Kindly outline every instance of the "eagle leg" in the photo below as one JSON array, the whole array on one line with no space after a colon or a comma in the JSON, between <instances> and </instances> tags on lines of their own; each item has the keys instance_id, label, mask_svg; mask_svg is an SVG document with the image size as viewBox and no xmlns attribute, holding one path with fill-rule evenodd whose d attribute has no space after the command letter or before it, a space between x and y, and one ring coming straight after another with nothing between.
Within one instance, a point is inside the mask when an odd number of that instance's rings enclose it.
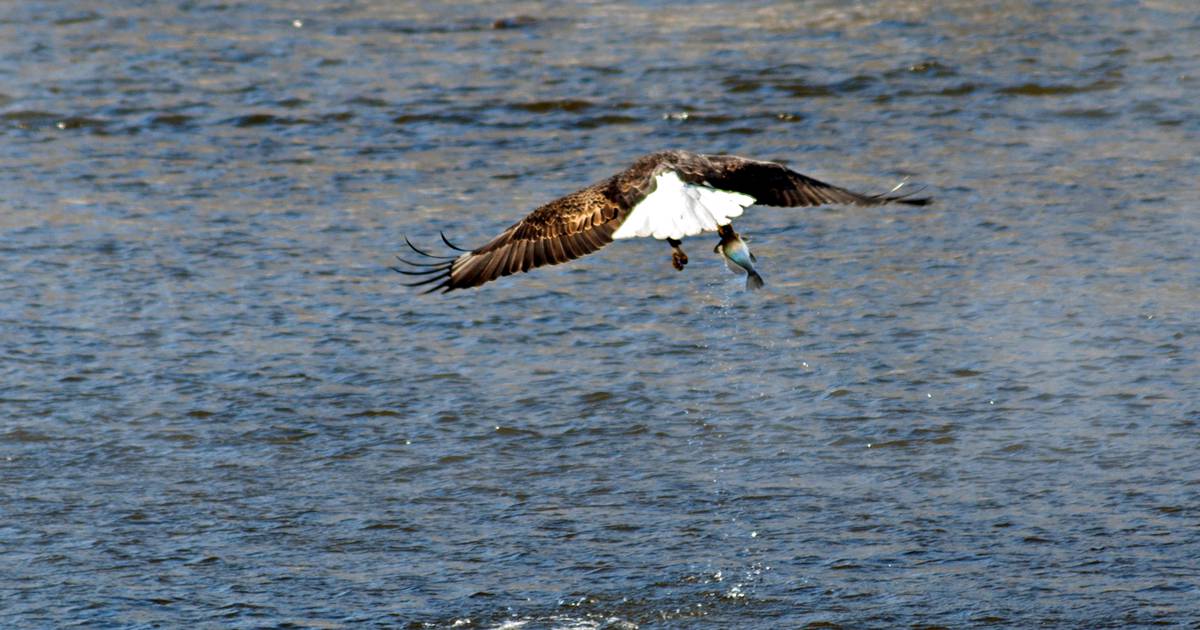
<instances>
[{"instance_id":1,"label":"eagle leg","mask_svg":"<svg viewBox=\"0 0 1200 630\"><path fill-rule=\"evenodd\" d=\"M673 249L672 256L672 265L677 270L682 271L688 262L688 257L682 249L681 246L682 242L676 239L668 238L667 240Z\"/></svg>"}]
</instances>

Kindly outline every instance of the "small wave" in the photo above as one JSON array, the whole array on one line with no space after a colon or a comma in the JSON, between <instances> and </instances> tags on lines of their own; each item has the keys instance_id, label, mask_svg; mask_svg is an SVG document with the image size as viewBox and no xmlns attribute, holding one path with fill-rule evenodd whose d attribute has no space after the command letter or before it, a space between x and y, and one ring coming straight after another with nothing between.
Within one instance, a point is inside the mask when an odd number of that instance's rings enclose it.
<instances>
[{"instance_id":1,"label":"small wave","mask_svg":"<svg viewBox=\"0 0 1200 630\"><path fill-rule=\"evenodd\" d=\"M18 428L10 431L4 434L0 434L0 442L33 443L49 442L58 439L47 435L32 431L28 431Z\"/></svg>"},{"instance_id":2,"label":"small wave","mask_svg":"<svg viewBox=\"0 0 1200 630\"><path fill-rule=\"evenodd\" d=\"M930 77L947 77L956 76L958 73L955 69L936 60L928 60L908 66L899 72L909 74L917 74Z\"/></svg>"},{"instance_id":3,"label":"small wave","mask_svg":"<svg viewBox=\"0 0 1200 630\"><path fill-rule=\"evenodd\" d=\"M391 104L384 99L366 96L357 96L346 101L346 105L373 107L387 107Z\"/></svg>"},{"instance_id":4,"label":"small wave","mask_svg":"<svg viewBox=\"0 0 1200 630\"><path fill-rule=\"evenodd\" d=\"M18 128L25 129L29 129L54 126L55 122L63 118L61 114L46 111L36 110L19 110L0 114L0 119L5 121Z\"/></svg>"},{"instance_id":5,"label":"small wave","mask_svg":"<svg viewBox=\"0 0 1200 630\"><path fill-rule=\"evenodd\" d=\"M193 117L181 114L160 114L152 117L148 122L150 126L182 127L187 126L193 121Z\"/></svg>"},{"instance_id":6,"label":"small wave","mask_svg":"<svg viewBox=\"0 0 1200 630\"><path fill-rule=\"evenodd\" d=\"M807 98L826 97L835 95L835 91L830 85L814 84L803 81L792 81L777 85L776 87L793 97L800 98Z\"/></svg>"},{"instance_id":7,"label":"small wave","mask_svg":"<svg viewBox=\"0 0 1200 630\"><path fill-rule=\"evenodd\" d=\"M541 23L541 21L535 17L525 14L502 18L497 19L492 22L492 28L497 30L510 29L519 29L532 27Z\"/></svg>"},{"instance_id":8,"label":"small wave","mask_svg":"<svg viewBox=\"0 0 1200 630\"><path fill-rule=\"evenodd\" d=\"M464 114L460 114L441 112L429 113L403 114L397 116L392 119L393 123L399 125L428 122L435 123L460 124L468 125L473 124L479 124L480 122L476 117Z\"/></svg>"},{"instance_id":9,"label":"small wave","mask_svg":"<svg viewBox=\"0 0 1200 630\"><path fill-rule=\"evenodd\" d=\"M560 99L556 100L544 100L525 103L518 103L510 105L513 109L536 113L542 113L556 111L578 112L595 107L594 103L586 100L578 99Z\"/></svg>"},{"instance_id":10,"label":"small wave","mask_svg":"<svg viewBox=\"0 0 1200 630\"><path fill-rule=\"evenodd\" d=\"M728 76L721 81L727 92L735 94L757 92L763 90L772 90L797 98L819 98L859 92L882 83L881 77L868 74L857 74L844 79L830 82L814 82L802 76L810 71L805 70L794 73L781 73L774 71L763 71L748 77L744 74Z\"/></svg>"},{"instance_id":11,"label":"small wave","mask_svg":"<svg viewBox=\"0 0 1200 630\"><path fill-rule=\"evenodd\" d=\"M1023 96L1061 96L1113 89L1119 85L1115 82L1102 80L1083 85L1057 84L1047 84L1028 82L1013 86L999 88L997 92L1001 94Z\"/></svg>"},{"instance_id":12,"label":"small wave","mask_svg":"<svg viewBox=\"0 0 1200 630\"><path fill-rule=\"evenodd\" d=\"M44 129L73 130L84 130L100 135L107 135L109 131L109 122L102 119L77 115L64 115L53 112L34 110L19 110L0 115L0 120L4 121L11 127L23 130L40 130Z\"/></svg>"},{"instance_id":13,"label":"small wave","mask_svg":"<svg viewBox=\"0 0 1200 630\"><path fill-rule=\"evenodd\" d=\"M238 127L250 127L280 125L294 125L301 122L297 119L282 117L267 113L254 113L233 118L226 121Z\"/></svg>"},{"instance_id":14,"label":"small wave","mask_svg":"<svg viewBox=\"0 0 1200 630\"><path fill-rule=\"evenodd\" d=\"M642 119L631 116L615 114L607 114L579 120L575 125L579 129L593 129L608 126L616 126L632 124L642 122Z\"/></svg>"},{"instance_id":15,"label":"small wave","mask_svg":"<svg viewBox=\"0 0 1200 630\"><path fill-rule=\"evenodd\" d=\"M86 12L57 19L52 23L56 26L65 26L86 23L102 19L101 15L91 11Z\"/></svg>"},{"instance_id":16,"label":"small wave","mask_svg":"<svg viewBox=\"0 0 1200 630\"><path fill-rule=\"evenodd\" d=\"M106 126L106 122L102 120L83 116L68 116L57 121L54 126L60 130L87 129L96 132L103 132Z\"/></svg>"},{"instance_id":17,"label":"small wave","mask_svg":"<svg viewBox=\"0 0 1200 630\"><path fill-rule=\"evenodd\" d=\"M535 28L546 24L549 20L541 19L527 15L506 16L508 17L490 18L485 17L439 22L428 22L424 23L405 20L359 20L340 24L333 31L338 35L357 35L365 33L380 32L409 35L433 35L467 33L500 30L511 30Z\"/></svg>"},{"instance_id":18,"label":"small wave","mask_svg":"<svg viewBox=\"0 0 1200 630\"><path fill-rule=\"evenodd\" d=\"M1057 112L1057 115L1064 118L1093 119L1098 120L1114 118L1118 114L1103 108L1070 108Z\"/></svg>"}]
</instances>

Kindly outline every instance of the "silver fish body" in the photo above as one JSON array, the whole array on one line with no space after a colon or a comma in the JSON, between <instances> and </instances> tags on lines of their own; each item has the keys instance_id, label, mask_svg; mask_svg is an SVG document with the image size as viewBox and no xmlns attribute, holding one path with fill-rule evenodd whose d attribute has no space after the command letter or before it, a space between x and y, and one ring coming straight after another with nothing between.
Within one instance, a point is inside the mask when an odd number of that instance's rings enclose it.
<instances>
[{"instance_id":1,"label":"silver fish body","mask_svg":"<svg viewBox=\"0 0 1200 630\"><path fill-rule=\"evenodd\" d=\"M755 267L756 258L745 243L730 225L722 226L718 230L721 240L714 250L722 255L728 267L735 272L745 272L747 276L746 287L749 291L760 288L765 284Z\"/></svg>"}]
</instances>

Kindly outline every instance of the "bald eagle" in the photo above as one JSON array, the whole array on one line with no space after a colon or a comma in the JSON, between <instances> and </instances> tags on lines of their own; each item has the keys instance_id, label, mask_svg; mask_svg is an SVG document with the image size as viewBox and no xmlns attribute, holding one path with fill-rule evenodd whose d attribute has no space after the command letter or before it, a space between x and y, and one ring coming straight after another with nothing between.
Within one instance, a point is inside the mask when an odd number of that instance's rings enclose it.
<instances>
[{"instance_id":1,"label":"bald eagle","mask_svg":"<svg viewBox=\"0 0 1200 630\"><path fill-rule=\"evenodd\" d=\"M807 207L829 204L878 205L892 202L916 206L927 205L931 199L891 194L864 195L813 179L778 163L728 155L709 155L680 151L665 151L642 156L629 168L602 181L541 206L485 244L471 251L456 247L442 234L443 243L461 253L454 256L436 256L416 247L405 237L407 246L430 262L413 262L397 257L407 268L392 267L401 274L426 277L405 286L429 286L427 292L474 288L503 276L568 261L593 252L615 240L646 236L665 241L672 247L672 265L681 271L689 260L681 248L682 238L720 229L723 240L732 233L732 219L741 215L746 207L756 204L790 207Z\"/></svg>"}]
</instances>

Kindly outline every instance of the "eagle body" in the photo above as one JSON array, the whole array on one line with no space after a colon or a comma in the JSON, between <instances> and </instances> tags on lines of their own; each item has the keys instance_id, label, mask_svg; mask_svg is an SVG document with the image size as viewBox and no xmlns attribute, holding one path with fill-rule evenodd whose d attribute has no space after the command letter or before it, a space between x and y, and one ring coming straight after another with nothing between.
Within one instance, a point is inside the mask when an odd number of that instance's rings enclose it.
<instances>
[{"instance_id":1,"label":"eagle body","mask_svg":"<svg viewBox=\"0 0 1200 630\"><path fill-rule=\"evenodd\" d=\"M393 268L403 274L427 277L409 286L431 285L426 292L464 289L478 286L504 276L543 266L563 263L598 250L614 240L639 237L667 240L676 251L676 268L681 269L687 258L679 247L681 239L726 226L752 204L795 207L829 204L876 205L893 202L924 206L930 200L903 195L863 195L813 179L774 162L754 160L732 155L709 155L680 151L666 151L643 156L627 169L597 183L540 206L482 246L453 257L433 256L406 242L416 253L438 262L410 262L400 259L409 269ZM456 248L443 236L448 247Z\"/></svg>"}]
</instances>

